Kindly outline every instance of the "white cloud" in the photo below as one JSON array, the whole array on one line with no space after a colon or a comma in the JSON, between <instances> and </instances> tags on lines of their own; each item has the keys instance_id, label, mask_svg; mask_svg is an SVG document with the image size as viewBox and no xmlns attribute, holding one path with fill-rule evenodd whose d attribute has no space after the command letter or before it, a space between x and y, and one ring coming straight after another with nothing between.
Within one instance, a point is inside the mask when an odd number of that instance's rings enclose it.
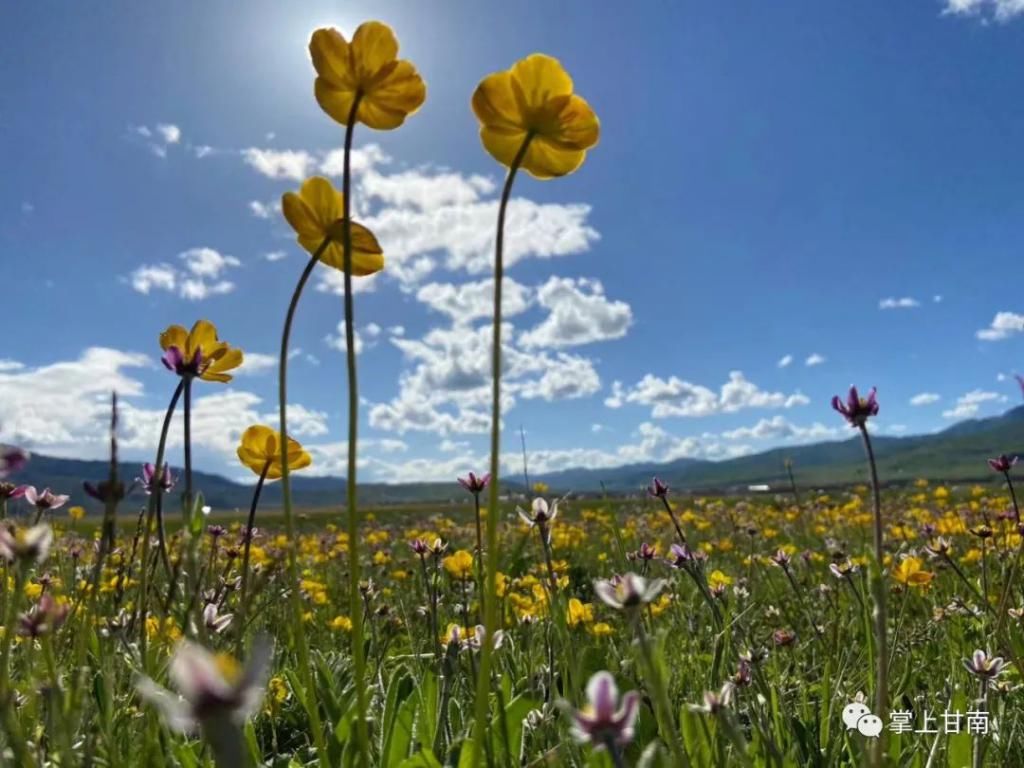
<instances>
[{"instance_id":1,"label":"white cloud","mask_svg":"<svg viewBox=\"0 0 1024 768\"><path fill-rule=\"evenodd\" d=\"M780 358L777 364L778 368L783 368L787 367L791 365L794 359L793 355L787 354Z\"/></svg>"},{"instance_id":2,"label":"white cloud","mask_svg":"<svg viewBox=\"0 0 1024 768\"><path fill-rule=\"evenodd\" d=\"M480 274L492 271L497 185L493 178L428 166L386 173L386 167L392 160L376 145L369 145L353 153L355 217L372 230L384 246L388 280L397 280L404 290L415 290L439 265L451 270ZM512 198L507 211L505 267L509 267L526 258L553 258L585 252L600 238L598 232L588 224L590 206L582 204L543 204L520 198ZM302 180L315 170L331 176L341 175L343 151L321 152L250 147L240 152L244 162L258 172L273 179ZM322 271L317 289L338 294L338 278ZM272 204L252 200L249 211L260 218L271 218Z\"/></svg>"},{"instance_id":3,"label":"white cloud","mask_svg":"<svg viewBox=\"0 0 1024 768\"><path fill-rule=\"evenodd\" d=\"M369 323L361 328L357 328L354 335L355 351L358 356L366 349L374 347L381 333L381 327L374 323ZM346 349L346 324L344 319L337 324L336 334L328 334L325 338L326 343L332 348L344 353Z\"/></svg>"},{"instance_id":4,"label":"white cloud","mask_svg":"<svg viewBox=\"0 0 1024 768\"><path fill-rule=\"evenodd\" d=\"M423 286L417 291L416 298L432 310L449 316L455 324L471 324L475 321L492 316L494 283L493 278L479 281L459 284L443 283L430 283ZM508 318L523 313L532 304L532 293L530 289L510 278L506 277L503 281L502 309L504 317Z\"/></svg>"},{"instance_id":5,"label":"white cloud","mask_svg":"<svg viewBox=\"0 0 1024 768\"><path fill-rule=\"evenodd\" d=\"M944 297L940 294L936 294L932 296L933 303L940 303L942 302Z\"/></svg>"},{"instance_id":6,"label":"white cloud","mask_svg":"<svg viewBox=\"0 0 1024 768\"><path fill-rule=\"evenodd\" d=\"M486 432L490 428L491 366L491 327L487 325L476 328L454 325L448 328L433 329L417 340L393 336L390 340L414 367L400 374L398 395L389 401L373 405L370 410L370 426L389 431L428 431L443 435ZM509 322L503 325L503 412L508 413L519 397L549 401L578 398L593 394L600 389L600 379L590 359L564 353L527 352L514 345L514 329Z\"/></svg>"},{"instance_id":7,"label":"white cloud","mask_svg":"<svg viewBox=\"0 0 1024 768\"><path fill-rule=\"evenodd\" d=\"M0 373L22 370L25 367L23 363L10 359L2 358L4 359L0 359Z\"/></svg>"},{"instance_id":8,"label":"white cloud","mask_svg":"<svg viewBox=\"0 0 1024 768\"><path fill-rule=\"evenodd\" d=\"M699 417L722 413L730 413L749 408L789 408L809 403L809 399L799 391L789 395L779 392L768 392L760 389L752 382L748 381L740 371L731 371L727 382L722 385L717 392L707 387L682 380L674 376L666 380L648 373L636 385L629 389L623 388L620 382L613 383L613 393L605 402L608 407L617 408L627 402L651 407L651 417L657 419L671 417Z\"/></svg>"},{"instance_id":9,"label":"white cloud","mask_svg":"<svg viewBox=\"0 0 1024 768\"><path fill-rule=\"evenodd\" d=\"M280 200L274 200L266 202L262 202L257 200L251 200L248 204L248 208L254 217L266 220L281 212L281 204Z\"/></svg>"},{"instance_id":10,"label":"white cloud","mask_svg":"<svg viewBox=\"0 0 1024 768\"><path fill-rule=\"evenodd\" d=\"M942 412L942 416L947 419L962 419L975 416L983 404L1002 399L998 393L976 389L958 398L954 408Z\"/></svg>"},{"instance_id":11,"label":"white cloud","mask_svg":"<svg viewBox=\"0 0 1024 768\"><path fill-rule=\"evenodd\" d=\"M820 365L826 362L826 357L818 353L813 353L805 359L805 365L809 367Z\"/></svg>"},{"instance_id":12,"label":"white cloud","mask_svg":"<svg viewBox=\"0 0 1024 768\"><path fill-rule=\"evenodd\" d=\"M194 301L202 300L210 296L230 293L235 287L234 283L222 277L228 270L240 266L241 262L233 256L223 254L211 248L201 247L187 250L177 255L183 263L182 270L165 262L140 266L129 275L127 280L135 291L147 295L154 290L175 293L182 298Z\"/></svg>"},{"instance_id":13,"label":"white cloud","mask_svg":"<svg viewBox=\"0 0 1024 768\"><path fill-rule=\"evenodd\" d=\"M157 124L156 129L165 144L176 144L180 142L181 138L181 130L177 125L171 124Z\"/></svg>"},{"instance_id":14,"label":"white cloud","mask_svg":"<svg viewBox=\"0 0 1024 768\"><path fill-rule=\"evenodd\" d=\"M293 181L303 181L310 173L315 166L316 161L312 154L304 150L281 150L251 147L241 151L244 162L259 173L272 179L287 179Z\"/></svg>"},{"instance_id":15,"label":"white cloud","mask_svg":"<svg viewBox=\"0 0 1024 768\"><path fill-rule=\"evenodd\" d=\"M537 300L540 306L548 310L549 314L539 325L522 333L518 343L526 349L567 347L620 338L624 336L632 322L632 312L629 305L620 301L610 301L605 297L603 286L599 281L582 278L577 279L552 277L537 290Z\"/></svg>"},{"instance_id":16,"label":"white cloud","mask_svg":"<svg viewBox=\"0 0 1024 768\"><path fill-rule=\"evenodd\" d=\"M242 376L257 376L276 370L278 362L278 356L269 354L249 352L247 350L244 354L243 366L236 370L235 375Z\"/></svg>"},{"instance_id":17,"label":"white cloud","mask_svg":"<svg viewBox=\"0 0 1024 768\"><path fill-rule=\"evenodd\" d=\"M841 432L836 428L826 426L820 422L816 422L806 427L797 426L780 415L776 415L770 419L761 419L752 427L743 427L721 433L722 437L729 440L755 439L760 440L771 439L798 442L805 442L822 440L839 437Z\"/></svg>"},{"instance_id":18,"label":"white cloud","mask_svg":"<svg viewBox=\"0 0 1024 768\"><path fill-rule=\"evenodd\" d=\"M287 252L280 250L264 253L264 259L269 262L276 262L285 259L287 256Z\"/></svg>"},{"instance_id":19,"label":"white cloud","mask_svg":"<svg viewBox=\"0 0 1024 768\"><path fill-rule=\"evenodd\" d=\"M317 271L318 275L318 282L315 289L318 292L332 294L338 296L344 296L344 274L339 270L321 265L318 265ZM351 282L352 288L354 294L374 292L382 275L381 271L368 276L353 278Z\"/></svg>"},{"instance_id":20,"label":"white cloud","mask_svg":"<svg viewBox=\"0 0 1024 768\"><path fill-rule=\"evenodd\" d=\"M944 0L944 6L943 15L975 16L980 17L985 21L992 17L999 22L1008 22L1024 13L1024 0Z\"/></svg>"},{"instance_id":21,"label":"white cloud","mask_svg":"<svg viewBox=\"0 0 1024 768\"><path fill-rule=\"evenodd\" d=\"M1014 334L1024 332L1024 315L1006 311L1000 311L995 316L989 327L976 331L976 337L981 340L990 341L1003 340Z\"/></svg>"},{"instance_id":22,"label":"white cloud","mask_svg":"<svg viewBox=\"0 0 1024 768\"><path fill-rule=\"evenodd\" d=\"M159 123L152 127L144 125L130 126L130 136L146 145L153 154L161 158L166 158L169 146L180 144L182 137L181 129L177 125L170 123Z\"/></svg>"},{"instance_id":23,"label":"white cloud","mask_svg":"<svg viewBox=\"0 0 1024 768\"><path fill-rule=\"evenodd\" d=\"M910 404L914 406L922 406L937 403L941 398L937 393L925 392L917 394L910 398Z\"/></svg>"},{"instance_id":24,"label":"white cloud","mask_svg":"<svg viewBox=\"0 0 1024 768\"><path fill-rule=\"evenodd\" d=\"M888 309L904 309L920 307L920 302L916 299L909 297L895 298L897 297L888 297L879 301L879 309L885 310Z\"/></svg>"}]
</instances>

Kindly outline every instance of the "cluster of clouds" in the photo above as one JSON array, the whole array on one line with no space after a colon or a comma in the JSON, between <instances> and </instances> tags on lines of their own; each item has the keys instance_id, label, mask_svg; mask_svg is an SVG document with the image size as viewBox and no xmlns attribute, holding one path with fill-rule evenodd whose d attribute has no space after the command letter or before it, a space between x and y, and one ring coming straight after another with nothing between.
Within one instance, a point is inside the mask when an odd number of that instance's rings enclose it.
<instances>
[{"instance_id":1,"label":"cluster of clouds","mask_svg":"<svg viewBox=\"0 0 1024 768\"><path fill-rule=\"evenodd\" d=\"M991 18L1004 23L1011 21L1024 13L1024 0L943 0L944 4L943 13L949 15L981 17L984 22Z\"/></svg>"},{"instance_id":2,"label":"cluster of clouds","mask_svg":"<svg viewBox=\"0 0 1024 768\"><path fill-rule=\"evenodd\" d=\"M825 356L819 353L812 353L803 360L806 367L815 367L823 364L828 360ZM786 368L790 366L794 363L795 359L792 354L787 354L778 360L777 367L782 368Z\"/></svg>"},{"instance_id":3,"label":"cluster of clouds","mask_svg":"<svg viewBox=\"0 0 1024 768\"><path fill-rule=\"evenodd\" d=\"M1006 339L1017 334L1024 333L1024 315L1008 311L1001 311L996 314L988 327L977 331L976 336L980 341L997 341Z\"/></svg>"},{"instance_id":4,"label":"cluster of clouds","mask_svg":"<svg viewBox=\"0 0 1024 768\"><path fill-rule=\"evenodd\" d=\"M159 291L170 293L191 301L199 301L211 296L227 294L234 290L235 284L225 276L230 270L241 266L241 260L208 247L195 247L178 254L181 265L165 262L141 265L128 276L127 280L135 291L144 295Z\"/></svg>"},{"instance_id":5,"label":"cluster of clouds","mask_svg":"<svg viewBox=\"0 0 1024 768\"><path fill-rule=\"evenodd\" d=\"M651 409L651 418L658 419L673 417L704 417L718 414L731 413L750 408L790 408L808 404L811 400L798 391L788 394L763 390L745 377L741 371L731 371L727 382L721 385L717 391L702 385L692 383L673 376L666 379L648 373L632 387L626 387L619 381L613 382L612 393L605 401L607 407L617 409L628 403L642 405Z\"/></svg>"}]
</instances>

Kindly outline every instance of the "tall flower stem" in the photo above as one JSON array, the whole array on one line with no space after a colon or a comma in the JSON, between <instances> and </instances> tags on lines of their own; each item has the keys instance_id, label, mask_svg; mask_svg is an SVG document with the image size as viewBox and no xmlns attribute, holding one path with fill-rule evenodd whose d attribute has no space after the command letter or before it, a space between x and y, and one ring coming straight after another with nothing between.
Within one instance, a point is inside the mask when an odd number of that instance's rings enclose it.
<instances>
[{"instance_id":1,"label":"tall flower stem","mask_svg":"<svg viewBox=\"0 0 1024 768\"><path fill-rule=\"evenodd\" d=\"M192 514L193 492L192 463L191 428L191 397L193 377L187 373L183 378L184 392L183 414L184 418L184 459L185 491L184 498L186 519Z\"/></svg>"},{"instance_id":2,"label":"tall flower stem","mask_svg":"<svg viewBox=\"0 0 1024 768\"><path fill-rule=\"evenodd\" d=\"M473 739L473 758L471 764L474 768L479 764L483 752L480 748L485 735L488 707L488 691L494 636L497 629L497 614L496 585L498 548L497 537L500 455L500 408L502 297L504 231L507 208L516 175L533 138L533 133L529 131L510 165L499 202L495 246L495 256L492 361L492 392L490 478L487 521L487 582L485 610L485 641L481 650L480 669L476 688Z\"/></svg>"},{"instance_id":3,"label":"tall flower stem","mask_svg":"<svg viewBox=\"0 0 1024 768\"><path fill-rule=\"evenodd\" d=\"M656 719L662 737L668 746L673 758L673 765L685 768L690 766L688 755L681 741L672 712L671 703L659 670L649 636L647 635L641 613L635 610L632 617L647 682L653 700Z\"/></svg>"},{"instance_id":4,"label":"tall flower stem","mask_svg":"<svg viewBox=\"0 0 1024 768\"><path fill-rule=\"evenodd\" d=\"M483 542L480 497L480 492L473 493L474 499L474 505L477 547L476 563L479 610L482 619L485 609L485 601L484 597L485 587L485 579L483 557Z\"/></svg>"},{"instance_id":5,"label":"tall flower stem","mask_svg":"<svg viewBox=\"0 0 1024 768\"><path fill-rule=\"evenodd\" d=\"M271 464L268 460L264 465L255 488L244 534L244 544L241 576L240 595L237 635L237 654L240 658L244 639L248 601L248 582L250 558L250 552L256 514L260 497ZM211 569L212 567L212 553L211 555ZM286 437L281 439L286 442Z\"/></svg>"},{"instance_id":6,"label":"tall flower stem","mask_svg":"<svg viewBox=\"0 0 1024 768\"><path fill-rule=\"evenodd\" d=\"M343 208L342 231L346 352L348 388L348 456L346 478L346 500L350 586L350 604L352 624L354 675L353 683L356 693L357 713L356 732L359 762L365 768L369 763L369 741L367 721L367 692L364 684L366 663L362 636L363 617L360 609L360 596L359 521L357 505L357 475L358 397L352 281L351 184L350 163L354 129L362 92L357 89L346 126L343 162Z\"/></svg>"},{"instance_id":7,"label":"tall flower stem","mask_svg":"<svg viewBox=\"0 0 1024 768\"><path fill-rule=\"evenodd\" d=\"M1004 624L1007 608L1012 595L1013 588L1017 573L1019 571L1021 558L1024 553L1024 528L1021 524L1020 510L1013 483L1008 472L1003 472L1014 510L1014 518L1017 531L1022 538L1007 577L999 607L996 630L995 634L998 636Z\"/></svg>"},{"instance_id":8,"label":"tall flower stem","mask_svg":"<svg viewBox=\"0 0 1024 768\"><path fill-rule=\"evenodd\" d=\"M292 507L290 479L287 451L287 373L288 351L292 323L301 294L319 259L330 243L329 237L322 242L305 267L293 293L287 312L282 337L278 372L282 499L283 512L289 544L288 551L288 563L290 587L288 591L294 636L299 665L299 672L306 690L303 703L308 714L320 765L328 765L327 751L318 707L313 689L314 681L303 620L299 591L299 576L296 529Z\"/></svg>"},{"instance_id":9,"label":"tall flower stem","mask_svg":"<svg viewBox=\"0 0 1024 768\"><path fill-rule=\"evenodd\" d=\"M686 545L687 543L686 537L680 525L673 509L666 495L660 497L669 516L682 545Z\"/></svg>"},{"instance_id":10,"label":"tall flower stem","mask_svg":"<svg viewBox=\"0 0 1024 768\"><path fill-rule=\"evenodd\" d=\"M888 719L888 656L886 586L884 571L883 530L880 489L875 458L870 437L865 424L861 422L859 426L870 471L872 491L874 523L873 528L876 572L874 576L874 593L875 603L874 610L876 645L876 703L874 713L886 723ZM881 766L884 748L884 739L876 739L873 748L872 762L874 766Z\"/></svg>"}]
</instances>

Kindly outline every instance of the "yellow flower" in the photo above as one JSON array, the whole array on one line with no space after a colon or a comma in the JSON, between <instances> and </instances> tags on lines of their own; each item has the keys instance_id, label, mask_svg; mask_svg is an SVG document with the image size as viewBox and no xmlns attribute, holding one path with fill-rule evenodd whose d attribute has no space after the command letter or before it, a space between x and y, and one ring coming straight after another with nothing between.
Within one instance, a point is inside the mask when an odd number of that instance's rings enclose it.
<instances>
[{"instance_id":1,"label":"yellow flower","mask_svg":"<svg viewBox=\"0 0 1024 768\"><path fill-rule=\"evenodd\" d=\"M473 565L474 562L472 554L465 550L460 550L442 559L442 564L447 572L454 578L459 579L468 579L472 577Z\"/></svg>"},{"instance_id":2,"label":"yellow flower","mask_svg":"<svg viewBox=\"0 0 1024 768\"><path fill-rule=\"evenodd\" d=\"M601 637L610 636L614 631L610 624L604 622L598 622L588 627L588 630L590 634L596 637Z\"/></svg>"},{"instance_id":3,"label":"yellow flower","mask_svg":"<svg viewBox=\"0 0 1024 768\"><path fill-rule=\"evenodd\" d=\"M905 586L920 587L925 587L931 582L935 574L922 570L922 559L915 557L905 557L897 566L893 572L893 576L897 581Z\"/></svg>"},{"instance_id":4,"label":"yellow flower","mask_svg":"<svg viewBox=\"0 0 1024 768\"><path fill-rule=\"evenodd\" d=\"M594 618L592 605L583 603L576 597L570 599L566 615L568 626L574 628L581 624L587 624L592 622Z\"/></svg>"},{"instance_id":5,"label":"yellow flower","mask_svg":"<svg viewBox=\"0 0 1024 768\"><path fill-rule=\"evenodd\" d=\"M708 577L708 584L711 589L728 587L733 583L733 579L719 570L714 570Z\"/></svg>"},{"instance_id":6,"label":"yellow flower","mask_svg":"<svg viewBox=\"0 0 1024 768\"><path fill-rule=\"evenodd\" d=\"M350 618L342 615L338 615L329 622L329 627L334 630L339 631L350 632L352 629L352 622Z\"/></svg>"},{"instance_id":7,"label":"yellow flower","mask_svg":"<svg viewBox=\"0 0 1024 768\"><path fill-rule=\"evenodd\" d=\"M388 130L398 127L424 103L426 95L426 86L413 64L406 60L397 60L398 42L391 28L379 21L367 21L357 28L350 42L335 28L320 28L313 33L309 46L310 53L317 76L315 83L315 96L322 109L337 122L348 126L354 101L358 94L359 100L355 120L373 129Z\"/></svg>"},{"instance_id":8,"label":"yellow flower","mask_svg":"<svg viewBox=\"0 0 1024 768\"><path fill-rule=\"evenodd\" d=\"M573 93L573 82L558 60L546 55L535 53L517 62L507 71L490 74L481 81L472 97L472 107L481 125L480 136L485 149L502 165L511 166L528 137L529 145L521 161L521 167L540 180L566 175L576 170L584 162L586 151L597 143L599 136L599 120L587 102Z\"/></svg>"},{"instance_id":9,"label":"yellow flower","mask_svg":"<svg viewBox=\"0 0 1024 768\"><path fill-rule=\"evenodd\" d=\"M86 510L81 506L73 506L68 509L68 514L71 519L75 521L81 520L86 514Z\"/></svg>"},{"instance_id":10,"label":"yellow flower","mask_svg":"<svg viewBox=\"0 0 1024 768\"><path fill-rule=\"evenodd\" d=\"M267 426L261 425L252 425L243 433L237 452L240 461L258 475L262 474L266 467L266 480L280 479L282 472L279 438L280 433ZM298 442L289 437L287 453L288 470L295 471L307 467L311 464L311 457Z\"/></svg>"},{"instance_id":11,"label":"yellow flower","mask_svg":"<svg viewBox=\"0 0 1024 768\"><path fill-rule=\"evenodd\" d=\"M344 270L344 249L342 242L343 195L325 177L315 176L304 181L298 192L287 192L282 197L282 210L286 219L297 234L297 241L302 248L311 254L316 252L326 238L330 237L331 241L319 258L322 263L339 270ZM352 275L365 276L381 270L384 265L383 251L375 236L365 227L353 221L351 225L352 257Z\"/></svg>"},{"instance_id":12,"label":"yellow flower","mask_svg":"<svg viewBox=\"0 0 1024 768\"><path fill-rule=\"evenodd\" d=\"M243 361L243 354L240 349L232 348L225 342L218 339L216 327L207 320L198 320L189 332L181 325L170 325L159 337L160 346L165 352L163 359L164 365L179 375L193 375L207 381L228 382L233 378L227 372L240 366Z\"/></svg>"}]
</instances>

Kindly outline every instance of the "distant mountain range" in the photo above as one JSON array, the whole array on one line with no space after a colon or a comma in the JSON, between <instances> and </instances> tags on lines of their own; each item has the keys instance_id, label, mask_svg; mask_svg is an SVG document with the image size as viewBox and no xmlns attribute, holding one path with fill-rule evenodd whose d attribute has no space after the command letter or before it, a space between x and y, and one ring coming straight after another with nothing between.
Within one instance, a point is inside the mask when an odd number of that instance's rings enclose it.
<instances>
[{"instance_id":1,"label":"distant mountain range","mask_svg":"<svg viewBox=\"0 0 1024 768\"><path fill-rule=\"evenodd\" d=\"M860 439L852 429L850 439L779 448L728 460L712 461L685 458L663 463L650 462L603 469L574 468L534 477L550 485L553 492L598 493L603 487L612 494L633 493L646 486L655 474L678 491L737 491L756 484L782 490L789 489L784 462L791 459L798 486L818 488L867 481L863 450ZM934 434L899 437L873 435L872 439L883 483L907 483L921 477L948 482L979 482L994 479L985 459L1001 454L1024 454L1024 405L996 417L965 420ZM37 454L13 480L72 494L73 502L95 507L81 490L83 480L97 481L106 477L108 462L65 459ZM465 503L466 495L453 480L447 483L361 484L358 492L363 503L377 505L413 503ZM219 510L246 509L250 503L253 484L238 483L218 475L196 472L194 483L211 506ZM319 508L339 505L344 491L343 477L308 477L298 473L293 476L293 499L299 508ZM267 485L261 505L269 507L281 505L279 482ZM129 482L141 471L138 463L124 463L119 467L122 478ZM523 492L522 483L511 480L502 486L511 492Z\"/></svg>"}]
</instances>

